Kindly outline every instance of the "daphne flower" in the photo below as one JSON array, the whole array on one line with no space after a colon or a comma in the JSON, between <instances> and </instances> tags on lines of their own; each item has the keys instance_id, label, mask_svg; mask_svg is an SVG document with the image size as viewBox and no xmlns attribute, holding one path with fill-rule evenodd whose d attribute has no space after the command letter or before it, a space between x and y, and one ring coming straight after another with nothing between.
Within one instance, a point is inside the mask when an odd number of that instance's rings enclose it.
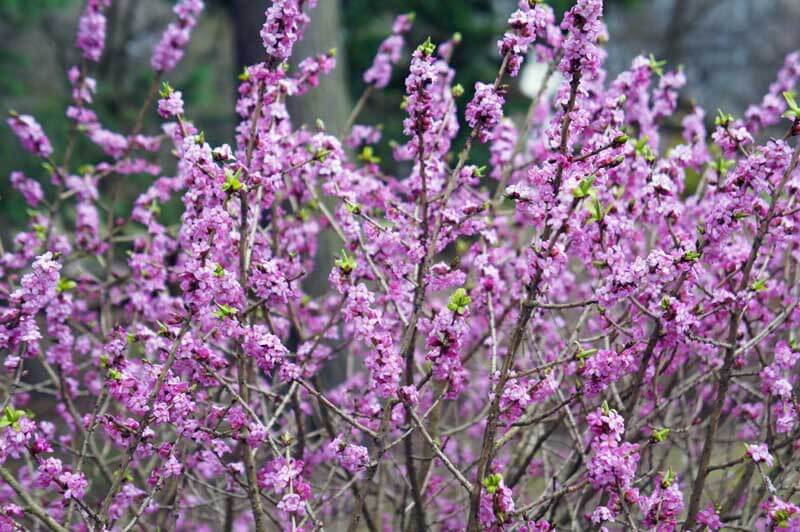
<instances>
[{"instance_id":1,"label":"daphne flower","mask_svg":"<svg viewBox=\"0 0 800 532\"><path fill-rule=\"evenodd\" d=\"M505 101L503 92L496 89L491 85L485 84L481 82L476 82L475 87L475 94L473 98L466 107L465 116L467 122L472 128L476 129L478 137L484 143L491 139L491 135L495 128L502 121L503 107Z\"/></svg>"},{"instance_id":2,"label":"daphne flower","mask_svg":"<svg viewBox=\"0 0 800 532\"><path fill-rule=\"evenodd\" d=\"M769 450L766 444L747 444L747 453L754 462L759 463L764 463L768 467L772 467L774 460L773 456L769 452Z\"/></svg>"},{"instance_id":3,"label":"daphne flower","mask_svg":"<svg viewBox=\"0 0 800 532\"><path fill-rule=\"evenodd\" d=\"M76 46L83 51L83 55L87 60L95 62L99 61L105 45L106 31L106 18L102 10L110 5L112 0L88 0L84 13L80 18Z\"/></svg>"},{"instance_id":4,"label":"daphne flower","mask_svg":"<svg viewBox=\"0 0 800 532\"><path fill-rule=\"evenodd\" d=\"M291 55L294 44L300 39L310 19L302 10L299 0L277 0L266 10L266 20L261 30L261 35L267 54L277 64L285 62ZM312 6L317 2L308 2Z\"/></svg>"},{"instance_id":5,"label":"daphne flower","mask_svg":"<svg viewBox=\"0 0 800 532\"><path fill-rule=\"evenodd\" d=\"M344 442L342 435L338 435L332 442L328 444L328 451L339 459L339 461L343 468L352 473L358 472L364 470L369 464L369 453L366 447L359 445L348 444Z\"/></svg>"},{"instance_id":6,"label":"daphne flower","mask_svg":"<svg viewBox=\"0 0 800 532\"><path fill-rule=\"evenodd\" d=\"M52 147L48 138L37 121L32 117L28 115L19 115L12 112L12 116L6 121L25 149L37 156L47 158L51 156L53 152Z\"/></svg>"},{"instance_id":7,"label":"daphne flower","mask_svg":"<svg viewBox=\"0 0 800 532\"><path fill-rule=\"evenodd\" d=\"M165 118L176 117L184 113L184 105L181 91L170 91L170 94L166 97L159 100L158 105L158 111L161 116Z\"/></svg>"},{"instance_id":8,"label":"daphne flower","mask_svg":"<svg viewBox=\"0 0 800 532\"><path fill-rule=\"evenodd\" d=\"M44 194L41 185L36 181L27 177L21 172L16 171L11 173L10 180L12 185L24 198L26 202L32 207L36 207L44 198Z\"/></svg>"},{"instance_id":9,"label":"daphne flower","mask_svg":"<svg viewBox=\"0 0 800 532\"><path fill-rule=\"evenodd\" d=\"M177 16L177 21L170 23L162 36L161 40L155 48L151 61L152 68L160 73L172 71L183 56L190 39L191 32L197 23L197 18L204 8L203 0L180 0L173 10Z\"/></svg>"},{"instance_id":10,"label":"daphne flower","mask_svg":"<svg viewBox=\"0 0 800 532\"><path fill-rule=\"evenodd\" d=\"M393 25L393 33L382 42L370 68L365 71L363 78L366 83L371 85L377 89L382 89L386 87L390 80L392 67L399 61L404 43L403 34L409 31L412 25L414 19L413 15L400 15L396 19Z\"/></svg>"}]
</instances>

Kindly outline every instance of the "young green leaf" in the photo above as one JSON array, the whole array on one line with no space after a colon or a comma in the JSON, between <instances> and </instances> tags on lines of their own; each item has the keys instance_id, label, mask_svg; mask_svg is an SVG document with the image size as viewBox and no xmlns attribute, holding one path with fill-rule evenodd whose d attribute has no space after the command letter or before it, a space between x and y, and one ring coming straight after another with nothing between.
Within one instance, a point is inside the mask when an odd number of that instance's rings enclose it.
<instances>
[{"instance_id":1,"label":"young green leaf","mask_svg":"<svg viewBox=\"0 0 800 532\"><path fill-rule=\"evenodd\" d=\"M447 306L450 311L461 315L465 314L471 301L471 299L464 288L458 288L451 296Z\"/></svg>"},{"instance_id":2,"label":"young green leaf","mask_svg":"<svg viewBox=\"0 0 800 532\"><path fill-rule=\"evenodd\" d=\"M346 275L348 275L356 269L357 263L354 257L348 255L346 251L342 249L340 258L335 260L335 265L340 271Z\"/></svg>"},{"instance_id":3,"label":"young green leaf","mask_svg":"<svg viewBox=\"0 0 800 532\"><path fill-rule=\"evenodd\" d=\"M492 494L496 493L500 486L502 482L502 477L499 473L495 473L488 476L483 479L483 485L488 493Z\"/></svg>"}]
</instances>

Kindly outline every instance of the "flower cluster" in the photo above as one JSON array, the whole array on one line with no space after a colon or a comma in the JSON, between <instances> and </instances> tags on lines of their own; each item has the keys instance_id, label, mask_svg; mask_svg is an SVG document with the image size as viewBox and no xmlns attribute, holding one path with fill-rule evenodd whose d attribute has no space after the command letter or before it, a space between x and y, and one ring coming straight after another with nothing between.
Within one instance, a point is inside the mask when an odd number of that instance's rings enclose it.
<instances>
[{"instance_id":1,"label":"flower cluster","mask_svg":"<svg viewBox=\"0 0 800 532\"><path fill-rule=\"evenodd\" d=\"M43 158L47 158L51 156L53 152L52 146L48 138L39 123L32 116L12 113L11 117L6 121L25 149L35 155Z\"/></svg>"},{"instance_id":2,"label":"flower cluster","mask_svg":"<svg viewBox=\"0 0 800 532\"><path fill-rule=\"evenodd\" d=\"M504 484L504 480L500 474L493 474L485 480L485 492L482 496L480 506L480 513L479 517L482 530L497 531L505 530L515 509L512 490Z\"/></svg>"},{"instance_id":3,"label":"flower cluster","mask_svg":"<svg viewBox=\"0 0 800 532\"><path fill-rule=\"evenodd\" d=\"M28 205L32 207L36 207L41 202L44 197L44 192L39 182L27 177L21 172L15 171L10 176L10 181L14 189L18 191L23 197Z\"/></svg>"},{"instance_id":4,"label":"flower cluster","mask_svg":"<svg viewBox=\"0 0 800 532\"><path fill-rule=\"evenodd\" d=\"M564 74L571 77L579 72L586 79L593 79L599 71L603 53L597 44L598 38L605 33L604 25L601 19L603 7L603 0L578 0L573 8L568 11L561 25L562 30L569 33L563 44L563 55L559 67Z\"/></svg>"},{"instance_id":5,"label":"flower cluster","mask_svg":"<svg viewBox=\"0 0 800 532\"><path fill-rule=\"evenodd\" d=\"M158 103L158 113L164 118L177 117L184 114L184 105L181 92L172 90L167 84L162 92L162 97Z\"/></svg>"},{"instance_id":6,"label":"flower cluster","mask_svg":"<svg viewBox=\"0 0 800 532\"><path fill-rule=\"evenodd\" d=\"M773 466L774 458L769 452L767 445L761 444L747 445L747 454L755 463L762 463L769 467Z\"/></svg>"},{"instance_id":7,"label":"flower cluster","mask_svg":"<svg viewBox=\"0 0 800 532\"><path fill-rule=\"evenodd\" d=\"M404 121L404 133L410 137L432 130L434 91L434 83L437 77L437 72L434 64L436 59L433 54L435 46L428 41L424 44L419 46L413 53L408 77L405 81L406 97L405 105L408 116Z\"/></svg>"},{"instance_id":8,"label":"flower cluster","mask_svg":"<svg viewBox=\"0 0 800 532\"><path fill-rule=\"evenodd\" d=\"M291 57L294 44L301 39L306 26L310 20L309 16L301 9L302 2L295 0L277 0L266 10L266 20L260 33L267 54L275 64L281 64ZM313 7L316 2L311 0L309 7Z\"/></svg>"},{"instance_id":9,"label":"flower cluster","mask_svg":"<svg viewBox=\"0 0 800 532\"><path fill-rule=\"evenodd\" d=\"M328 445L329 452L338 458L343 468L351 473L362 471L369 465L369 453L366 447L359 445L348 444L344 442L341 434Z\"/></svg>"},{"instance_id":10,"label":"flower cluster","mask_svg":"<svg viewBox=\"0 0 800 532\"><path fill-rule=\"evenodd\" d=\"M657 476L655 489L649 497L643 497L640 502L644 516L643 524L651 529L664 530L674 530L677 526L677 521L683 509L683 495L674 474L670 470Z\"/></svg>"},{"instance_id":11,"label":"flower cluster","mask_svg":"<svg viewBox=\"0 0 800 532\"><path fill-rule=\"evenodd\" d=\"M624 433L624 419L615 411L604 404L602 408L588 414L587 420L592 436L592 447L595 453L589 464L589 478L593 486L603 489L613 488L622 491L631 490L639 459L637 445L621 441Z\"/></svg>"},{"instance_id":12,"label":"flower cluster","mask_svg":"<svg viewBox=\"0 0 800 532\"><path fill-rule=\"evenodd\" d=\"M507 58L509 75L513 77L518 75L521 65L531 46L539 36L546 39L551 32L554 19L552 8L541 2L534 2L532 6L527 0L521 0L519 9L512 13L508 21L509 29L497 43L498 51L501 57Z\"/></svg>"},{"instance_id":13,"label":"flower cluster","mask_svg":"<svg viewBox=\"0 0 800 532\"><path fill-rule=\"evenodd\" d=\"M397 64L401 57L402 51L404 44L404 34L410 31L415 17L413 13L401 15L396 18L392 28L392 34L383 41L380 45L371 67L365 71L363 76L364 82L372 86L376 89L382 89L386 87L390 80L393 65Z\"/></svg>"},{"instance_id":14,"label":"flower cluster","mask_svg":"<svg viewBox=\"0 0 800 532\"><path fill-rule=\"evenodd\" d=\"M302 477L304 462L288 458L279 458L269 462L258 472L258 486L277 494L281 495L281 499L277 506L278 509L286 513L301 516L305 514L305 503L310 497L311 493L309 484Z\"/></svg>"},{"instance_id":15,"label":"flower cluster","mask_svg":"<svg viewBox=\"0 0 800 532\"><path fill-rule=\"evenodd\" d=\"M21 352L26 357L33 358L39 350L42 336L36 315L58 296L61 264L53 260L53 252L48 252L36 258L31 267L31 271L20 278L19 287L8 295L8 307L3 309L0 331L0 346L9 354L4 365L15 369L20 365L19 358L13 354Z\"/></svg>"},{"instance_id":16,"label":"flower cluster","mask_svg":"<svg viewBox=\"0 0 800 532\"><path fill-rule=\"evenodd\" d=\"M460 394L466 384L468 376L462 365L461 360L463 346L467 333L467 321L463 313L467 311L465 305L452 310L448 308L441 310L434 319L428 332L426 344L427 349L426 360L431 363L432 375L437 380L447 382L448 396L455 398ZM462 314L458 312L459 308L463 310Z\"/></svg>"},{"instance_id":17,"label":"flower cluster","mask_svg":"<svg viewBox=\"0 0 800 532\"><path fill-rule=\"evenodd\" d=\"M183 57L186 47L190 40L192 30L197 23L197 19L204 7L203 0L180 0L174 9L178 21L169 24L155 50L151 59L151 66L157 72L161 73L171 71Z\"/></svg>"},{"instance_id":18,"label":"flower cluster","mask_svg":"<svg viewBox=\"0 0 800 532\"><path fill-rule=\"evenodd\" d=\"M88 0L83 14L80 19L76 45L83 53L84 58L90 61L96 62L100 59L105 45L106 29L106 18L102 10L110 6L112 0Z\"/></svg>"},{"instance_id":19,"label":"flower cluster","mask_svg":"<svg viewBox=\"0 0 800 532\"><path fill-rule=\"evenodd\" d=\"M582 378L585 393L589 396L594 396L607 389L609 385L617 381L630 371L635 365L632 357L628 352L618 353L610 350L602 349L595 353L583 351L577 354L581 360L578 371Z\"/></svg>"},{"instance_id":20,"label":"flower cluster","mask_svg":"<svg viewBox=\"0 0 800 532\"><path fill-rule=\"evenodd\" d=\"M466 108L465 115L466 120L470 127L477 131L477 135L481 142L485 143L492 137L492 133L502 120L503 106L505 101L503 92L492 86L481 82L476 82L475 87L475 93L472 100L468 104Z\"/></svg>"}]
</instances>

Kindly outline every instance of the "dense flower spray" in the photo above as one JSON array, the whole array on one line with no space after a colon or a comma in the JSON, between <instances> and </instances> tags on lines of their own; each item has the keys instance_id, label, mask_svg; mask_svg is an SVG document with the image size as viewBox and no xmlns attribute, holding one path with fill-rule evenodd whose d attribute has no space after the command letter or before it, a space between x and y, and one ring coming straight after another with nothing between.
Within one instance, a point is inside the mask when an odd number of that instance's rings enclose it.
<instances>
[{"instance_id":1,"label":"dense flower spray","mask_svg":"<svg viewBox=\"0 0 800 532\"><path fill-rule=\"evenodd\" d=\"M106 28L106 18L103 12L104 9L110 6L112 0L93 0L87 2L85 10L80 19L76 43L77 48L82 50L84 58L90 61L97 62L102 55L105 46Z\"/></svg>"},{"instance_id":2,"label":"dense flower spray","mask_svg":"<svg viewBox=\"0 0 800 532\"><path fill-rule=\"evenodd\" d=\"M404 34L410 30L415 18L415 14L411 13L398 16L393 24L392 35L388 37L382 42L370 68L365 71L363 77L365 83L369 84L376 89L384 89L388 84L391 77L392 66L400 60L404 44Z\"/></svg>"},{"instance_id":3,"label":"dense flower spray","mask_svg":"<svg viewBox=\"0 0 800 532\"><path fill-rule=\"evenodd\" d=\"M310 18L313 0L277 0L267 5L261 34L265 58L241 74L236 109L241 121L231 142L213 147L187 113L182 92L162 82L183 57L203 8L201 0L180 0L152 56L153 84L141 111L163 121L161 133L147 132L141 120L124 133L108 130L91 107L98 84L91 72L104 51L106 0L88 0L78 22L77 45L82 61L69 69L71 144L82 134L105 154L94 161L71 161L69 146L54 146L33 116L12 112L6 121L24 149L43 164L35 176L13 171L9 182L30 208L28 226L0 247L0 530L105 530L525 530L797 530L800 288L799 107L793 92L800 79L800 53L789 55L765 98L738 118L720 110L715 116L681 98L685 75L653 57L639 56L613 80L605 72L603 1L577 0L560 21L542 0L521 0L498 43L498 74L464 89L450 63L462 37L404 47L414 15L400 15L364 76L364 92L339 139L321 125L296 125L290 120L286 99L312 90L337 65L333 50L289 62ZM393 146L398 176L375 154L382 130L356 122L367 101L405 60L404 142ZM510 81L530 54L564 80L552 96L541 89L523 120L504 111ZM134 173L153 177L121 218L111 214L100 190ZM184 206L178 224L167 220L160 207L176 200ZM479 142L488 145L488 169L477 165L472 150ZM309 290L311 275L329 281L326 289ZM331 260L323 242L333 242L337 251Z\"/></svg>"},{"instance_id":4,"label":"dense flower spray","mask_svg":"<svg viewBox=\"0 0 800 532\"><path fill-rule=\"evenodd\" d=\"M184 54L185 49L189 42L192 30L197 22L197 18L204 7L203 0L180 0L174 8L177 20L169 24L153 53L151 60L151 66L158 74L173 70Z\"/></svg>"}]
</instances>

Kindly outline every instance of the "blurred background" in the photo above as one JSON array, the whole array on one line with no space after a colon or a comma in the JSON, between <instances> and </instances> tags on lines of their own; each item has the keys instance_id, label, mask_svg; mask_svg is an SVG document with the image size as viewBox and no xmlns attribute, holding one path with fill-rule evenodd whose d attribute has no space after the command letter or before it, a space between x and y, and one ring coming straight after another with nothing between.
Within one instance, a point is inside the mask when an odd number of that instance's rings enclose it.
<instances>
[{"instance_id":1,"label":"blurred background","mask_svg":"<svg viewBox=\"0 0 800 532\"><path fill-rule=\"evenodd\" d=\"M682 65L689 81L681 96L681 105L687 109L693 100L706 107L710 121L718 108L740 117L749 102L759 101L789 51L799 47L800 0L606 0L606 19L610 33L608 70L611 76L626 68L635 55L652 53L671 67ZM495 44L516 4L516 0L320 0L305 39L294 54L300 58L336 47L338 64L333 75L323 80L320 88L290 103L293 119L298 124L321 118L332 132L339 129L365 87L360 75L370 64L380 42L389 32L394 15L412 10L418 15L406 51L429 36L436 42L444 41L457 31L464 37L453 58L458 82L465 86L469 97L475 80L492 80L499 64ZM0 0L0 99L3 108L37 116L57 151L63 150L68 127L64 114L70 92L65 71L79 59L73 42L83 0ZM233 114L237 76L243 66L260 60L263 52L259 31L268 2L260 0L206 0L206 9L183 61L169 76L170 83L184 94L188 114L213 145L231 141L237 117ZM94 72L99 87L95 107L103 123L111 130L128 131L152 78L148 60L164 28L173 19L171 0L115 0L107 13L109 21L105 56ZM0 230L5 238L28 219L25 206L11 189L7 177L16 168L33 177L43 174L39 161L22 151L5 123L0 129ZM384 124L383 164L388 172L393 170L387 141L402 138L402 80L407 69L407 57L396 69L389 89L372 97L358 122ZM536 68L514 80L507 112L514 118L527 108L526 84L535 84ZM78 145L75 160L90 164L104 158L89 142ZM151 178L132 176L126 185L128 201ZM157 132L159 120L154 110L147 114L145 132ZM549 0L559 15L573 3L569 0Z\"/></svg>"}]
</instances>

